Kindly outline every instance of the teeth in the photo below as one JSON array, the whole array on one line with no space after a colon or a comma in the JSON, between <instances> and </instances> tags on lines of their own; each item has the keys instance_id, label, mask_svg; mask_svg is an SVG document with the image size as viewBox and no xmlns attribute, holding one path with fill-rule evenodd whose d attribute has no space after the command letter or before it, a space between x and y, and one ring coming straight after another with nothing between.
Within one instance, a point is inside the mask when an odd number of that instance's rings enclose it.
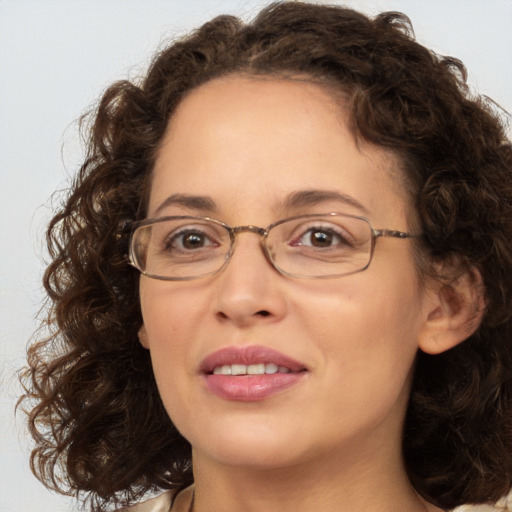
<instances>
[{"instance_id":1,"label":"teeth","mask_svg":"<svg viewBox=\"0 0 512 512\"><path fill-rule=\"evenodd\" d=\"M252 375L260 375L265 373L265 366L262 362L261 364L256 364L248 365L247 368L247 374Z\"/></svg>"},{"instance_id":2,"label":"teeth","mask_svg":"<svg viewBox=\"0 0 512 512\"><path fill-rule=\"evenodd\" d=\"M247 366L242 364L235 364L231 365L231 374L234 375L243 375L247 374Z\"/></svg>"},{"instance_id":3,"label":"teeth","mask_svg":"<svg viewBox=\"0 0 512 512\"><path fill-rule=\"evenodd\" d=\"M224 365L215 368L213 373L215 374L230 375L232 374L232 370L231 365Z\"/></svg>"},{"instance_id":4,"label":"teeth","mask_svg":"<svg viewBox=\"0 0 512 512\"><path fill-rule=\"evenodd\" d=\"M269 374L273 374L278 372L278 366L273 363L270 363L265 365L265 373Z\"/></svg>"},{"instance_id":5,"label":"teeth","mask_svg":"<svg viewBox=\"0 0 512 512\"><path fill-rule=\"evenodd\" d=\"M241 364L225 365L214 367L213 374L218 375L257 375L281 373L290 373L290 369L271 363L263 364L265 363L260 363L256 364L246 365Z\"/></svg>"}]
</instances>

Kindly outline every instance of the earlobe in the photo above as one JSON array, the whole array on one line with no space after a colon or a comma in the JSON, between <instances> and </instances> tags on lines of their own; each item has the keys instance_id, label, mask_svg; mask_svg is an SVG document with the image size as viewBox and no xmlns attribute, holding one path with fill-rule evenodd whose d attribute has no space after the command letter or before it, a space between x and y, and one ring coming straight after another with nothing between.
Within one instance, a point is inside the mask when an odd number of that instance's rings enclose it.
<instances>
[{"instance_id":1,"label":"earlobe","mask_svg":"<svg viewBox=\"0 0 512 512\"><path fill-rule=\"evenodd\" d=\"M144 323L140 328L138 332L138 335L139 341L144 348L149 349L149 345L147 333Z\"/></svg>"},{"instance_id":2,"label":"earlobe","mask_svg":"<svg viewBox=\"0 0 512 512\"><path fill-rule=\"evenodd\" d=\"M427 292L429 296L426 301L425 321L420 333L419 348L423 351L430 354L438 354L450 349L465 340L477 330L482 320L486 307L483 281L479 271L473 268L462 275L449 285L441 284Z\"/></svg>"}]
</instances>

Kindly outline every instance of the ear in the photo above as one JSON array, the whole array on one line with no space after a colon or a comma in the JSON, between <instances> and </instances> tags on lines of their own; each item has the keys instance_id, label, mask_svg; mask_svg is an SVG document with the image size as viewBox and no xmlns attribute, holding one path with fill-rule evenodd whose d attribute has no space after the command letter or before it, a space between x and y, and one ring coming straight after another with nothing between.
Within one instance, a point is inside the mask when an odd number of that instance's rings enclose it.
<instances>
[{"instance_id":1,"label":"ear","mask_svg":"<svg viewBox=\"0 0 512 512\"><path fill-rule=\"evenodd\" d=\"M477 330L482 320L486 306L484 285L480 272L473 267L448 285L439 283L427 291L425 318L419 337L419 348L423 351L430 354L438 354L450 349L465 340Z\"/></svg>"},{"instance_id":2,"label":"ear","mask_svg":"<svg viewBox=\"0 0 512 512\"><path fill-rule=\"evenodd\" d=\"M144 324L143 323L138 332L138 335L139 341L144 348L149 349L149 343L146 329Z\"/></svg>"}]
</instances>

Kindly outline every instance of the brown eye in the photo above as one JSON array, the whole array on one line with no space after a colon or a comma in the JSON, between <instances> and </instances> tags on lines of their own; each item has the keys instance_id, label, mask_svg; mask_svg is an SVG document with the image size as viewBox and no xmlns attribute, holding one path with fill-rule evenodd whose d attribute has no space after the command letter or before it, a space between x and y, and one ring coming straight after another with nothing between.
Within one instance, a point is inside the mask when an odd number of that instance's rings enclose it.
<instances>
[{"instance_id":1,"label":"brown eye","mask_svg":"<svg viewBox=\"0 0 512 512\"><path fill-rule=\"evenodd\" d=\"M211 239L205 232L197 229L183 229L169 237L165 245L168 250L173 251L191 251L218 246L218 244Z\"/></svg>"},{"instance_id":2,"label":"brown eye","mask_svg":"<svg viewBox=\"0 0 512 512\"><path fill-rule=\"evenodd\" d=\"M350 244L344 236L338 230L332 227L321 226L323 227L309 227L298 237L290 244L293 246L300 246L320 249L333 248L339 248L349 246Z\"/></svg>"},{"instance_id":3,"label":"brown eye","mask_svg":"<svg viewBox=\"0 0 512 512\"><path fill-rule=\"evenodd\" d=\"M310 245L316 247L328 247L332 245L334 236L333 234L325 231L312 231L309 235L310 241Z\"/></svg>"},{"instance_id":4,"label":"brown eye","mask_svg":"<svg viewBox=\"0 0 512 512\"><path fill-rule=\"evenodd\" d=\"M190 249L194 249L199 247L203 247L205 243L205 238L204 234L191 233L185 236L182 236L181 241L183 248Z\"/></svg>"}]
</instances>

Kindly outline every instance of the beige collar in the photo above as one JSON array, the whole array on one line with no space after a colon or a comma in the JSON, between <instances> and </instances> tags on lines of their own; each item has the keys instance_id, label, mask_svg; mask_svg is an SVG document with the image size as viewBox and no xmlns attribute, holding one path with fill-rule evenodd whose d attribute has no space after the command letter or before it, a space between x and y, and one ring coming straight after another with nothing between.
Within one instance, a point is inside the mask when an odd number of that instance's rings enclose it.
<instances>
[{"instance_id":1,"label":"beige collar","mask_svg":"<svg viewBox=\"0 0 512 512\"><path fill-rule=\"evenodd\" d=\"M193 502L194 492L194 484L191 485L183 490L177 495L173 505L169 512L189 512L191 508Z\"/></svg>"}]
</instances>

